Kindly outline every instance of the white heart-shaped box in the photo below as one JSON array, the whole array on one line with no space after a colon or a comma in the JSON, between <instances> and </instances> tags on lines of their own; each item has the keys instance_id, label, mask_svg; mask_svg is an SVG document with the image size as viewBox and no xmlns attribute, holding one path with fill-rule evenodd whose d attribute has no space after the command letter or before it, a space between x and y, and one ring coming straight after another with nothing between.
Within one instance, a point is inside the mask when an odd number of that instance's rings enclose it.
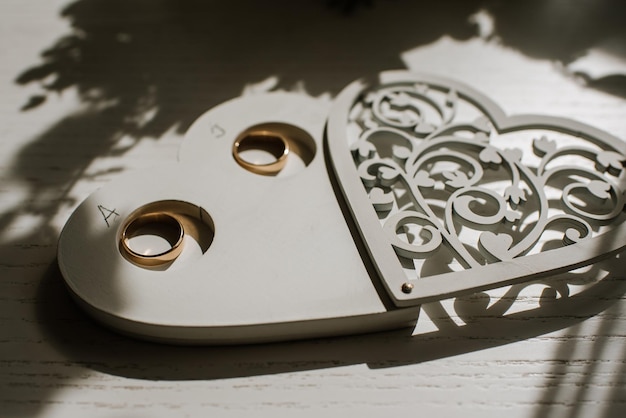
<instances>
[{"instance_id":1,"label":"white heart-shaped box","mask_svg":"<svg viewBox=\"0 0 626 418\"><path fill-rule=\"evenodd\" d=\"M400 309L394 307L356 246L335 194L324 157L323 134L329 106L315 99L287 93L272 93L231 100L213 109L198 119L189 130L180 151L180 163L126 174L89 196L74 212L64 228L59 241L58 262L66 283L80 305L97 319L121 332L153 340L190 344L205 343L215 344L271 341L376 331L414 325L419 312L418 308ZM194 240L187 233L181 255L165 269L144 268L131 262L122 254L119 241L127 219L139 208L156 203L176 213L200 231ZM247 129L258 127L281 130L289 138L292 152L285 167L277 176L260 175L246 170L233 159L233 142Z\"/></svg>"},{"instance_id":2,"label":"white heart-shaped box","mask_svg":"<svg viewBox=\"0 0 626 418\"><path fill-rule=\"evenodd\" d=\"M624 203L626 144L610 134L579 122L562 118L534 115L506 116L498 106L482 94L461 83L431 75L391 71L381 74L378 81L369 85L360 81L350 84L336 99L328 121L329 154L337 179L368 252L394 303L398 306L409 306L492 288L536 279L589 264L620 251L626 246Z\"/></svg>"}]
</instances>

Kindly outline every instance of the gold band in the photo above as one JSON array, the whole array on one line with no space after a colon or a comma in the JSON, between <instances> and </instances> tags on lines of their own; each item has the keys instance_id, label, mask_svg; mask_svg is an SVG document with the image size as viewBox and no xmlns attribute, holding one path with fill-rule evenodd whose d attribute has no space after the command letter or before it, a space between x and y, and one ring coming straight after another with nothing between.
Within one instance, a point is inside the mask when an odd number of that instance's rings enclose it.
<instances>
[{"instance_id":1,"label":"gold band","mask_svg":"<svg viewBox=\"0 0 626 418\"><path fill-rule=\"evenodd\" d=\"M133 263L144 266L156 266L171 262L179 256L183 248L184 229L180 220L175 216L166 212L149 212L132 215L123 228L120 240L120 246L126 258ZM171 247L165 251L155 254L143 254L133 250L129 244L129 240L138 234L142 230L151 228L157 231L157 235L167 240Z\"/></svg>"},{"instance_id":2,"label":"gold band","mask_svg":"<svg viewBox=\"0 0 626 418\"><path fill-rule=\"evenodd\" d=\"M257 174L266 175L275 175L283 169L286 163L289 152L289 141L283 136L275 132L261 130L248 132L236 140L233 146L233 156L239 165L247 170ZM263 164L259 164L248 161L241 156L240 153L247 150L262 150L268 152L274 156L277 160L270 163Z\"/></svg>"}]
</instances>

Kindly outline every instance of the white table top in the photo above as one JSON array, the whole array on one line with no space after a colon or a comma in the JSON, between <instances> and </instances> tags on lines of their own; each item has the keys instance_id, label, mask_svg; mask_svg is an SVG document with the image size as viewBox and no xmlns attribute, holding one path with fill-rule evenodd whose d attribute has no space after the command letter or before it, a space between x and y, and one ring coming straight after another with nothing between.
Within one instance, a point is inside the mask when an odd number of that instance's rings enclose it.
<instances>
[{"instance_id":1,"label":"white table top","mask_svg":"<svg viewBox=\"0 0 626 418\"><path fill-rule=\"evenodd\" d=\"M446 416L515 417L622 417L626 408L626 281L618 262L600 264L580 277L605 277L589 287L570 280L571 297L545 302L546 285L532 285L513 298L504 316L483 313L478 303L445 301L424 306L415 331L298 342L234 347L174 347L137 341L112 333L87 317L69 298L56 265L56 239L69 214L88 194L125 172L175 161L183 131L200 113L229 98L277 87L330 98L352 79L387 69L403 67L453 77L489 95L509 113L543 113L577 119L626 139L625 55L597 48L587 57L564 67L557 51L580 52L602 40L602 23L590 37L558 49L583 21L565 11L551 10L560 26L546 31L547 24L518 22L499 9L478 15L482 31L464 25L475 9L467 3L462 10L444 2L432 7L381 1L347 16L318 2L288 2L274 9L255 3L199 11L163 2L122 7L115 3L80 1L66 12L85 30L74 34L74 52L65 52L60 82L69 82L61 94L50 93L43 104L24 111L19 109L56 79L54 75L23 85L15 83L20 74L43 63L39 55L48 48L62 49L61 38L71 33L68 20L59 16L67 1L6 0L0 4L0 388L0 416L91 417L254 416L377 416L388 413ZM587 84L572 75L573 68L598 77L604 67L611 77ZM493 304L504 291L492 293Z\"/></svg>"}]
</instances>

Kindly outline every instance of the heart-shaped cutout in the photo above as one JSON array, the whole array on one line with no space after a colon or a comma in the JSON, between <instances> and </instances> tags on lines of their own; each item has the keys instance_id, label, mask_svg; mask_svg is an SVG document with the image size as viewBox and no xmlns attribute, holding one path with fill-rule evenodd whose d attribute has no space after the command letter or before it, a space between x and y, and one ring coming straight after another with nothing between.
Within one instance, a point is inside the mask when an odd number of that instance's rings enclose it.
<instances>
[{"instance_id":1,"label":"heart-shaped cutout","mask_svg":"<svg viewBox=\"0 0 626 418\"><path fill-rule=\"evenodd\" d=\"M370 87L360 80L348 86L337 98L328 123L327 134L330 159L362 239L391 297L398 306L406 306L535 279L589 264L618 252L626 246L624 203L626 145L616 137L593 127L569 119L536 115L507 116L496 104L480 93L460 83L435 76L396 71L381 73L379 81ZM439 266L440 274L432 273L432 251L446 251L452 261L449 266ZM430 233L425 243L401 238L416 235L406 226L416 224ZM381 205L382 189L386 204ZM430 271L427 277L421 271Z\"/></svg>"},{"instance_id":2,"label":"heart-shaped cutout","mask_svg":"<svg viewBox=\"0 0 626 418\"><path fill-rule=\"evenodd\" d=\"M513 242L513 236L503 233L498 234L488 231L484 231L479 238L479 245L483 253L487 253L492 256L497 260L503 261L511 259L509 250Z\"/></svg>"}]
</instances>

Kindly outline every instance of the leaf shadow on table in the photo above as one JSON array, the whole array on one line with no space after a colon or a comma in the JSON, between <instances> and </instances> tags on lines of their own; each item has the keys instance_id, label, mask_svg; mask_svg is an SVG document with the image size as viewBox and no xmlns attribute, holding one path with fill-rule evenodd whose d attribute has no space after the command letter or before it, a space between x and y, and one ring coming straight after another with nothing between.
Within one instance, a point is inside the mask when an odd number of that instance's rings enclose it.
<instances>
[{"instance_id":1,"label":"leaf shadow on table","mask_svg":"<svg viewBox=\"0 0 626 418\"><path fill-rule=\"evenodd\" d=\"M527 55L566 64L586 53L588 49L606 39L626 39L626 30L622 22L626 5L618 0L587 1L570 8L566 3L554 1L505 2L493 0L423 2L391 1L366 2L355 0L326 2L333 7L324 7L321 0L302 2L275 1L270 3L249 1L219 2L161 0L157 1L79 0L68 5L61 14L72 24L72 30L43 52L40 63L24 71L16 80L19 84L40 83L43 89L24 104L24 110L43 105L47 97L75 86L84 101L105 108L114 107L125 111L118 124L128 134L158 136L174 125L182 132L205 110L238 94L242 85L277 75L281 87L289 88L303 81L310 94L335 93L354 79L384 70L402 67L399 53L434 41L444 35L464 40L477 35L476 26L471 23L473 14L482 9L492 16L497 40ZM626 75L612 75L610 82L589 79L589 85L623 97Z\"/></svg>"},{"instance_id":2,"label":"leaf shadow on table","mask_svg":"<svg viewBox=\"0 0 626 418\"><path fill-rule=\"evenodd\" d=\"M85 102L105 107L125 108L126 116L119 125L130 134L157 137L175 125L182 133L204 111L239 94L243 85L275 76L280 80L278 87L289 89L304 80L307 91L314 95L330 92L334 94L354 79L386 69L402 67L398 52L433 41L445 33L461 40L475 35L475 29L466 19L477 7L478 1L450 1L425 5L407 2L381 2L380 7L357 7L349 14L326 7L321 0L301 2L278 1L268 2L243 1L219 2L163 0L159 1L79 0L68 5L62 13L71 23L73 30L42 53L42 62L24 71L16 80L21 84L40 82L44 88L24 105L26 109L44 104L47 96L75 86Z\"/></svg>"},{"instance_id":3,"label":"leaf shadow on table","mask_svg":"<svg viewBox=\"0 0 626 418\"><path fill-rule=\"evenodd\" d=\"M435 40L444 33L463 40L475 35L475 28L466 20L477 6L475 1L450 1L424 7L416 2L382 2L379 8L362 6L360 1L336 1L330 9L320 0L305 2L275 1L269 5L256 1L219 2L162 0L157 1L79 0L68 4L60 13L71 24L71 30L42 52L40 62L17 75L16 82L21 85L38 84L42 89L23 104L23 111L37 111L37 107L49 105L48 99L72 89L77 91L84 108L63 118L33 139L21 149L5 173L7 179L24 186L24 198L0 215L0 228L5 229L23 216L41 217L43 221L35 234L21 238L19 242L53 242L58 235L49 222L63 204L78 204L67 200L67 194L78 181L90 176L96 181L103 181L125 167L118 167L106 172L86 174L90 166L97 158L121 156L143 138L159 138L171 128L184 133L192 122L209 109L240 94L245 87L257 83L277 83L274 88L299 91L305 89L312 95L335 94L356 78L386 69L401 67L400 52ZM132 140L120 147L121 138Z\"/></svg>"}]
</instances>

